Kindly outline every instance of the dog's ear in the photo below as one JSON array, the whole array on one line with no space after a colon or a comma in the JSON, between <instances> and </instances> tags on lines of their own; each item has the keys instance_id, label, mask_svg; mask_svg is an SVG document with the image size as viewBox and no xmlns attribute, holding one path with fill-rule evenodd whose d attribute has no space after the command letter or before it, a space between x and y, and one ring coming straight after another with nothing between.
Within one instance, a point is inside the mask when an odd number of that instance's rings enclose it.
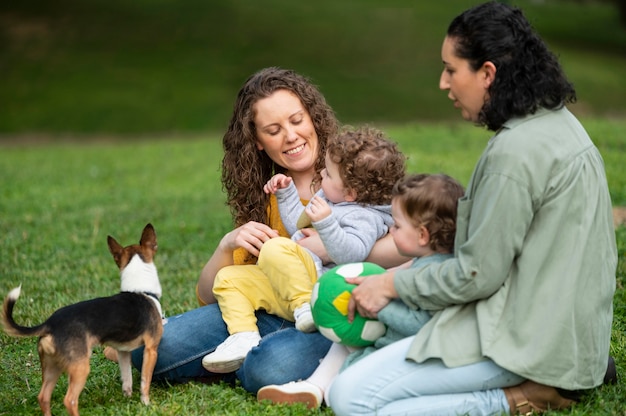
<instances>
[{"instance_id":1,"label":"dog's ear","mask_svg":"<svg viewBox=\"0 0 626 416\"><path fill-rule=\"evenodd\" d=\"M123 250L123 246L120 245L114 238L109 235L107 238L107 241L110 253L111 253L116 263L119 266Z\"/></svg>"},{"instance_id":2,"label":"dog's ear","mask_svg":"<svg viewBox=\"0 0 626 416\"><path fill-rule=\"evenodd\" d=\"M158 247L157 242L156 233L151 223L148 223L145 227L142 233L140 244L143 247L147 247L151 249L156 252Z\"/></svg>"}]
</instances>

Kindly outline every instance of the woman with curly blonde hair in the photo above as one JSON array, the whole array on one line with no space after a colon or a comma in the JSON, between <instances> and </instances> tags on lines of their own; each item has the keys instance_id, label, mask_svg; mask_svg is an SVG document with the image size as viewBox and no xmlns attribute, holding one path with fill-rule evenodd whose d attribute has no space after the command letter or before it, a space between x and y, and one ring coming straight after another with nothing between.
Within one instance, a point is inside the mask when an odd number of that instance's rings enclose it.
<instances>
[{"instance_id":1,"label":"woman with curly blonde hair","mask_svg":"<svg viewBox=\"0 0 626 416\"><path fill-rule=\"evenodd\" d=\"M323 167L327 140L339 130L335 114L318 89L305 77L290 70L270 66L253 74L244 84L238 93L229 125L223 139L224 150L222 180L232 214L235 228L223 237L201 273L196 289L198 300L203 306L168 319L160 345L153 379L171 382L182 382L206 378L239 379L246 390L254 393L264 385L282 383L309 377L332 343L318 333L304 333L296 329L293 322L263 311L256 312L257 322L262 340L258 347L252 349L238 371L227 375L217 375L203 368L202 359L230 336L212 292L214 279L218 271L227 266L238 267L243 275L257 273L256 259L263 244L272 238L289 235L281 221L275 197L263 193L263 185L277 172L291 177L303 202L307 202L319 188L320 172ZM395 253L390 235L380 239L370 259L384 263L402 261ZM319 236L312 231L298 243L322 258L328 257ZM141 368L141 350L135 350L132 355L134 367Z\"/></svg>"},{"instance_id":2,"label":"woman with curly blonde hair","mask_svg":"<svg viewBox=\"0 0 626 416\"><path fill-rule=\"evenodd\" d=\"M231 335L201 362L210 372L223 373L237 370L250 350L261 341L255 311L262 310L295 322L295 327L302 332L315 332L310 302L313 287L319 276L339 264L365 261L377 240L388 234L393 221L391 215L391 194L394 184L404 176L405 158L396 145L386 137L382 131L369 127L346 129L328 141L324 168L321 173L321 189L313 196L308 204L303 204L293 178L282 173L276 174L262 187L267 194L276 195L282 221L292 238L279 237L268 240L260 250L257 266L248 273L242 272L241 266L224 267L217 273L213 291ZM301 247L298 243L302 236L298 229L311 224L319 234L329 259L325 261L311 251Z\"/></svg>"},{"instance_id":3,"label":"woman with curly blonde hair","mask_svg":"<svg viewBox=\"0 0 626 416\"><path fill-rule=\"evenodd\" d=\"M324 166L325 149L328 138L338 131L338 122L333 111L321 93L307 78L292 71L274 67L260 70L248 79L238 93L229 125L223 139L222 182L234 222L235 229L225 235L202 272L197 287L197 293L200 304L214 303L215 299L212 292L215 275L223 267L234 264L254 264L263 243L271 238L279 236L289 236L281 222L275 197L263 191L263 186L275 173L283 173L293 178L302 199L309 200L319 186L319 173ZM279 106L285 107L285 114L277 115ZM265 116L259 121L259 115Z\"/></svg>"}]
</instances>

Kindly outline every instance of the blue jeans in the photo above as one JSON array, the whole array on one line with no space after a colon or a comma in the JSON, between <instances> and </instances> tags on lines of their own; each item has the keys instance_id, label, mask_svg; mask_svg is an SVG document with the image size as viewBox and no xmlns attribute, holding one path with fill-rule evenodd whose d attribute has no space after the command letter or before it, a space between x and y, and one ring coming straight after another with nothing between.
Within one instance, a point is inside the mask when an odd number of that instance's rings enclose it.
<instances>
[{"instance_id":1,"label":"blue jeans","mask_svg":"<svg viewBox=\"0 0 626 416\"><path fill-rule=\"evenodd\" d=\"M343 371L334 379L329 392L329 405L337 416L353 415L438 415L494 415L509 414L509 406L502 388L517 385L523 382L523 378L500 367L490 360L486 360L461 367L447 368L440 359L431 359L422 363L406 360L405 356L414 337L409 337L374 352Z\"/></svg>"},{"instance_id":2,"label":"blue jeans","mask_svg":"<svg viewBox=\"0 0 626 416\"><path fill-rule=\"evenodd\" d=\"M304 333L296 329L293 323L273 315L257 311L258 325L262 339L260 344L249 353L242 366L235 374L247 391L255 393L262 387L269 384L282 384L300 379L305 379L313 372L327 352L332 342L318 332ZM204 370L201 363L203 357L211 352L229 336L218 305L212 304L168 318L158 350L158 357L153 376L153 381L167 381L173 383L181 383L217 375ZM143 347L132 352L132 361L135 368L141 369L143 354ZM232 380L232 374L223 376L226 381Z\"/></svg>"}]
</instances>

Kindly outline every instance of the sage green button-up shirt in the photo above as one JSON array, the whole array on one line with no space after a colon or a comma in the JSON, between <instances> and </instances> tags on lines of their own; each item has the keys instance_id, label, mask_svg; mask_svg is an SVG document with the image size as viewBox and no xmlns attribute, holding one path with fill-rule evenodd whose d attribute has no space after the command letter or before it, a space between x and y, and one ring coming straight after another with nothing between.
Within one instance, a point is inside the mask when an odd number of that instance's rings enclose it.
<instances>
[{"instance_id":1,"label":"sage green button-up shirt","mask_svg":"<svg viewBox=\"0 0 626 416\"><path fill-rule=\"evenodd\" d=\"M566 108L554 111L541 109L531 116L511 120L491 139L476 166L464 197L459 201L455 257L440 264L430 264L423 268L397 271L394 284L402 300L409 305L429 310L439 310L417 335L406 357L419 362L438 356L450 367L461 366L488 358L512 372L541 383L566 389L588 389L601 384L607 365L612 321L617 253L610 198L602 158L582 126Z\"/></svg>"}]
</instances>

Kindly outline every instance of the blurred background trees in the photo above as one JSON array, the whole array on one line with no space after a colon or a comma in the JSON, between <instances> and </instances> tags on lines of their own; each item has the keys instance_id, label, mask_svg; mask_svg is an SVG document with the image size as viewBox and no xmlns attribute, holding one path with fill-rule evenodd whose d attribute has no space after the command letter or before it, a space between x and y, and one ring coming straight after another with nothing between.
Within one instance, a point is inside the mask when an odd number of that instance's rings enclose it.
<instances>
[{"instance_id":1,"label":"blurred background trees","mask_svg":"<svg viewBox=\"0 0 626 416\"><path fill-rule=\"evenodd\" d=\"M457 13L481 1L449 0L442 2L417 2L413 0L318 0L314 2L225 0L133 0L24 0L0 2L0 138L18 135L139 135L165 133L221 132L225 129L237 89L250 74L265 66L275 65L294 69L314 79L344 123L400 123L417 120L457 120L458 116L438 86L441 67L440 46L448 24ZM522 7L529 19L558 55L578 91L579 101L571 110L583 116L622 117L626 114L626 25L619 22L626 0L598 1L521 0L508 2Z\"/></svg>"}]
</instances>

